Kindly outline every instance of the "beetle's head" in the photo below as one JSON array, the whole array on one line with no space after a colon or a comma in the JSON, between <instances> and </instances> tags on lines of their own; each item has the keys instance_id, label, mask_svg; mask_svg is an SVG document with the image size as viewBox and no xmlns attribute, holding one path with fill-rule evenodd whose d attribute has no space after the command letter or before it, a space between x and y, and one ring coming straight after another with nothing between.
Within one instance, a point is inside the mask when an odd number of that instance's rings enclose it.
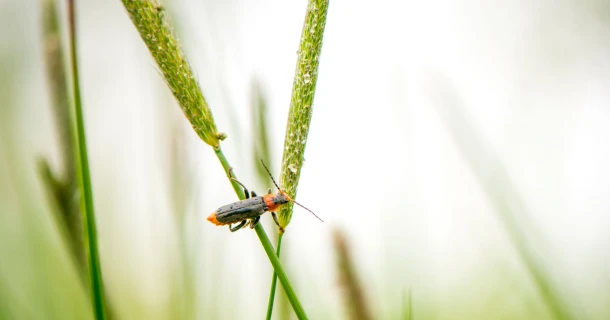
<instances>
[{"instance_id":1,"label":"beetle's head","mask_svg":"<svg viewBox=\"0 0 610 320\"><path fill-rule=\"evenodd\" d=\"M278 205L284 204L287 203L292 200L287 194L282 191L279 191L273 198L273 202Z\"/></svg>"}]
</instances>

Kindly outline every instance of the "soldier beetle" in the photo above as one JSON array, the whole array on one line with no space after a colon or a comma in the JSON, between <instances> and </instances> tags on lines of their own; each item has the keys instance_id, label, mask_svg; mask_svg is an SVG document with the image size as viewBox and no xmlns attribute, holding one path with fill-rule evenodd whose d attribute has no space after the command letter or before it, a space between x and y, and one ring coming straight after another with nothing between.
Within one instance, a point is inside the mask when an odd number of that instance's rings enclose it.
<instances>
[{"instance_id":1,"label":"soldier beetle","mask_svg":"<svg viewBox=\"0 0 610 320\"><path fill-rule=\"evenodd\" d=\"M231 232L235 232L248 224L252 230L260 221L260 216L266 212L271 212L273 218L280 231L284 231L279 222L276 213L280 206L289 202L293 202L311 213L318 219L323 222L314 212L295 201L282 190L273 178L269 170L261 159L261 162L268 173L274 185L275 185L279 193L273 194L268 188L268 194L258 197L254 191L251 192L240 182L231 176L231 179L243 187L246 199L223 206L219 208L206 219L217 226L228 225ZM237 223L236 227L231 225Z\"/></svg>"}]
</instances>

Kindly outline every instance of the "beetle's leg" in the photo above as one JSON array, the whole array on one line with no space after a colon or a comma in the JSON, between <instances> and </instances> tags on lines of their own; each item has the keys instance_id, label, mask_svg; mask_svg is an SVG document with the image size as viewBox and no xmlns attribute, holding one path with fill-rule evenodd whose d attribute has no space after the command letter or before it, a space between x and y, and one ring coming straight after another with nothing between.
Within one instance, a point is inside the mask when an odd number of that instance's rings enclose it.
<instances>
[{"instance_id":1,"label":"beetle's leg","mask_svg":"<svg viewBox=\"0 0 610 320\"><path fill-rule=\"evenodd\" d=\"M246 220L244 220L236 226L235 227L231 227L231 225L229 225L230 231L233 232L237 231L243 227L248 221Z\"/></svg>"},{"instance_id":2,"label":"beetle's leg","mask_svg":"<svg viewBox=\"0 0 610 320\"><path fill-rule=\"evenodd\" d=\"M231 167L230 166L227 172L227 177L231 180L236 180L236 179L233 173L233 168Z\"/></svg>"},{"instance_id":3,"label":"beetle's leg","mask_svg":"<svg viewBox=\"0 0 610 320\"><path fill-rule=\"evenodd\" d=\"M270 188L268 188L268 194L272 194L272 189Z\"/></svg>"},{"instance_id":4,"label":"beetle's leg","mask_svg":"<svg viewBox=\"0 0 610 320\"><path fill-rule=\"evenodd\" d=\"M257 193L256 195L255 191L251 191L250 193L251 197L257 197Z\"/></svg>"},{"instance_id":5,"label":"beetle's leg","mask_svg":"<svg viewBox=\"0 0 610 320\"><path fill-rule=\"evenodd\" d=\"M273 218L281 233L284 233L284 228L282 227L281 226L279 222L276 214L274 213L276 212L271 212Z\"/></svg>"},{"instance_id":6,"label":"beetle's leg","mask_svg":"<svg viewBox=\"0 0 610 320\"><path fill-rule=\"evenodd\" d=\"M233 177L230 178L230 179L235 182L239 184L244 190L246 200L247 199L249 198L249 192L248 190L243 183L242 183L235 178Z\"/></svg>"},{"instance_id":7,"label":"beetle's leg","mask_svg":"<svg viewBox=\"0 0 610 320\"><path fill-rule=\"evenodd\" d=\"M260 216L259 216L255 218L250 220L250 228L252 229L258 224L260 220Z\"/></svg>"}]
</instances>

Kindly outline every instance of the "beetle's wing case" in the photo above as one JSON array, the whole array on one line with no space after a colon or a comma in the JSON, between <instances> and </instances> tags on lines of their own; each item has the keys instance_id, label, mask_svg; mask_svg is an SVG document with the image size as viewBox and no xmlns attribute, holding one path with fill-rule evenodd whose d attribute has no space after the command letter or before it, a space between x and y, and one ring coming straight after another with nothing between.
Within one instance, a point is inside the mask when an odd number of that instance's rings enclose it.
<instances>
[{"instance_id":1,"label":"beetle's wing case","mask_svg":"<svg viewBox=\"0 0 610 320\"><path fill-rule=\"evenodd\" d=\"M220 207L216 212L216 217L217 221L223 224L233 223L256 217L261 215L267 210L266 205L262 197L259 196L244 200Z\"/></svg>"}]
</instances>

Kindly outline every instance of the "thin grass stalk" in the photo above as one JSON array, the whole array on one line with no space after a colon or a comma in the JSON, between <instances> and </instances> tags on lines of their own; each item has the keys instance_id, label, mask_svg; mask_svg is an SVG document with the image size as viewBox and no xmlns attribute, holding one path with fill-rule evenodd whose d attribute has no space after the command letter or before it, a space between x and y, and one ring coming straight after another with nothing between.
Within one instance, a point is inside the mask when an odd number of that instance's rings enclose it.
<instances>
[{"instance_id":1,"label":"thin grass stalk","mask_svg":"<svg viewBox=\"0 0 610 320\"><path fill-rule=\"evenodd\" d=\"M277 273L274 271L272 278L272 282L270 290L270 296L269 294L267 313L266 318L267 320L271 320L273 310L275 293L276 289L277 279ZM276 256L277 254L278 260L280 258L281 246L283 236L282 232L278 234L278 239L276 251Z\"/></svg>"},{"instance_id":2,"label":"thin grass stalk","mask_svg":"<svg viewBox=\"0 0 610 320\"><path fill-rule=\"evenodd\" d=\"M456 94L452 92L447 95L447 103L438 108L440 116L460 150L466 159L477 181L493 205L498 216L518 254L529 274L544 303L554 319L569 319L573 318L560 294L555 288L526 238L526 231L522 226L527 222L526 218L532 216L500 159L489 144L476 131L464 112L460 110ZM484 173L482 168L486 168ZM493 175L488 174L493 171Z\"/></svg>"},{"instance_id":3,"label":"thin grass stalk","mask_svg":"<svg viewBox=\"0 0 610 320\"><path fill-rule=\"evenodd\" d=\"M258 237L274 269L274 272L280 280L280 281L298 319L307 319L306 314L293 288L291 283L280 262L279 258L276 254L274 249L261 223L258 223L255 228ZM228 177L236 178L235 174L232 169L220 148L214 149L219 160ZM241 186L234 181L230 180L233 187L240 200L245 199L245 193Z\"/></svg>"},{"instance_id":4,"label":"thin grass stalk","mask_svg":"<svg viewBox=\"0 0 610 320\"><path fill-rule=\"evenodd\" d=\"M252 124L253 131L252 136L256 138L253 147L253 162L258 163L261 159L270 167L274 167L271 161L270 136L267 130L268 125L267 116L268 105L267 100L263 92L260 82L255 79L252 82L252 104L253 126ZM274 270L267 310L267 319L271 319L273 309L275 292L277 284L277 274ZM263 166L256 166L256 172L260 181L265 182L269 181L269 177L267 172ZM281 243L282 239L282 234L278 232L276 228L273 228L274 232L278 234L278 240L276 250L276 254L280 260ZM289 304L287 300L282 299L282 303Z\"/></svg>"},{"instance_id":5,"label":"thin grass stalk","mask_svg":"<svg viewBox=\"0 0 610 320\"><path fill-rule=\"evenodd\" d=\"M97 242L97 233L92 190L84 124L79 80L79 76L77 58L77 46L75 12L75 0L68 0L68 10L72 72L74 99L78 145L80 173L80 184L82 195L81 206L84 213L83 221L84 227L84 242L87 247L91 297L94 310L95 318L99 320L105 319L105 308L104 289Z\"/></svg>"},{"instance_id":6,"label":"thin grass stalk","mask_svg":"<svg viewBox=\"0 0 610 320\"><path fill-rule=\"evenodd\" d=\"M274 251L273 247L260 223L255 227L255 230L260 239L262 244L274 267L274 270L278 277L286 295L291 304L296 315L299 320L309 319L308 318L299 300L297 295L284 270L281 264L279 259Z\"/></svg>"},{"instance_id":7,"label":"thin grass stalk","mask_svg":"<svg viewBox=\"0 0 610 320\"><path fill-rule=\"evenodd\" d=\"M259 81L253 79L252 84L251 101L252 125L252 137L256 137L253 144L253 163L259 163L262 159L266 165L271 168L273 167L273 163L271 155L270 136L268 130L268 102L261 85ZM263 166L257 165L256 168L256 172L258 177L261 182L267 182L270 180L267 172Z\"/></svg>"},{"instance_id":8,"label":"thin grass stalk","mask_svg":"<svg viewBox=\"0 0 610 320\"><path fill-rule=\"evenodd\" d=\"M217 132L211 112L196 81L191 68L187 62L172 32L171 27L164 13L164 9L153 0L122 0L129 15L160 69L166 82L179 103L185 115L202 140L212 146L239 199L245 199L245 195L240 185L231 179L235 175L219 145L219 140L223 140L227 136ZM255 228L258 237L278 276L299 319L307 318L298 298L260 222Z\"/></svg>"}]
</instances>

